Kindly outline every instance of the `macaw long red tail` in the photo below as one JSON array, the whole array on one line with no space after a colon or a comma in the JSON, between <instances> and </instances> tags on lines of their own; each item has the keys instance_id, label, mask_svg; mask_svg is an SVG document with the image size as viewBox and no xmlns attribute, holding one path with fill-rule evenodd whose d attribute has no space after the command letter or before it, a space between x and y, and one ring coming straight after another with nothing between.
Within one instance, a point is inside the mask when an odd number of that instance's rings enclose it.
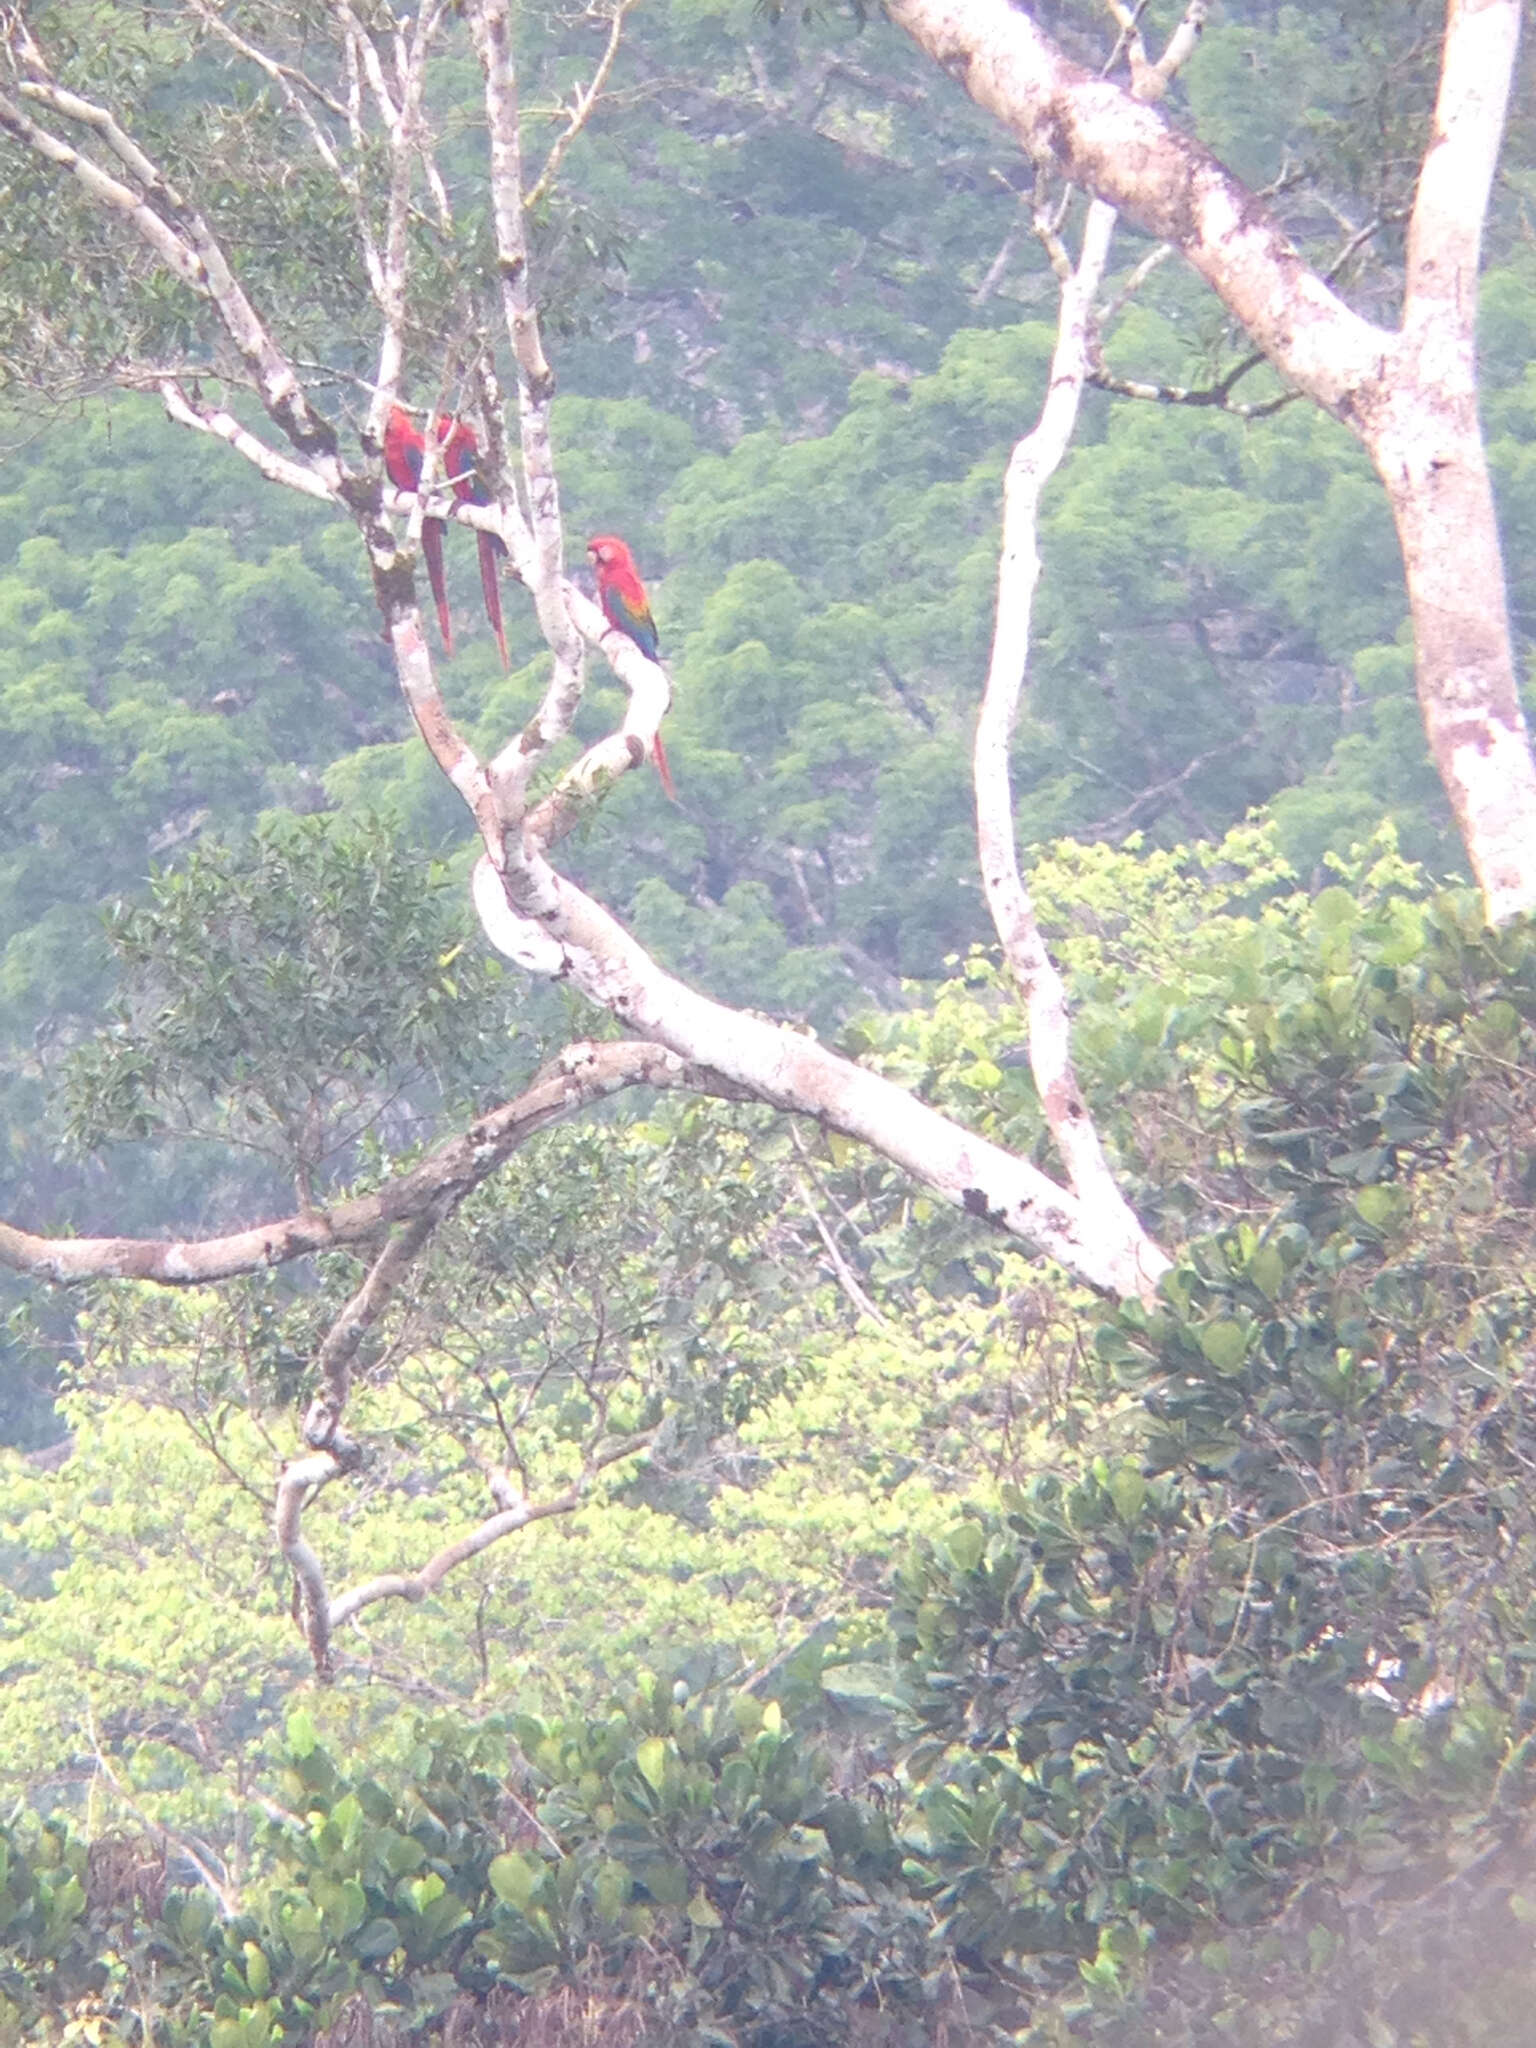
<instances>
[{"instance_id":1,"label":"macaw long red tail","mask_svg":"<svg viewBox=\"0 0 1536 2048\"><path fill-rule=\"evenodd\" d=\"M510 670L499 591L498 559L505 551L504 544L493 534L482 532L477 534L481 582L486 614L495 635L504 673Z\"/></svg>"},{"instance_id":2,"label":"macaw long red tail","mask_svg":"<svg viewBox=\"0 0 1536 2048\"><path fill-rule=\"evenodd\" d=\"M663 742L659 732L653 738L652 747L653 759L666 796L676 804L678 800Z\"/></svg>"},{"instance_id":3,"label":"macaw long red tail","mask_svg":"<svg viewBox=\"0 0 1536 2048\"><path fill-rule=\"evenodd\" d=\"M451 658L453 654L451 620L447 601L444 566L444 523L435 519L424 519L422 523L422 547L445 652Z\"/></svg>"}]
</instances>

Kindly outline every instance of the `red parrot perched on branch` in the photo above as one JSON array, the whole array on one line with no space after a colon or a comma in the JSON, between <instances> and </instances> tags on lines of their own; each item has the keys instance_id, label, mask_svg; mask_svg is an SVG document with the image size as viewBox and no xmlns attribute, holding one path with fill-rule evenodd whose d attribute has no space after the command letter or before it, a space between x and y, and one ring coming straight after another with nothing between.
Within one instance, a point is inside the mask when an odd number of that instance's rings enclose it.
<instances>
[{"instance_id":1,"label":"red parrot perched on branch","mask_svg":"<svg viewBox=\"0 0 1536 2048\"><path fill-rule=\"evenodd\" d=\"M425 438L403 407L393 406L385 426L383 446L386 472L395 489L413 494L419 493L426 455ZM445 586L443 546L444 522L433 518L422 519L422 547L445 651L450 658L453 653L452 631Z\"/></svg>"},{"instance_id":2,"label":"red parrot perched on branch","mask_svg":"<svg viewBox=\"0 0 1536 2048\"><path fill-rule=\"evenodd\" d=\"M495 502L478 469L478 440L471 425L461 419L443 415L438 420L438 436L443 447L447 476L459 501L487 506ZM498 536L477 530L480 573L485 610L495 636L504 673L510 668L500 600L498 560L506 555L506 547Z\"/></svg>"},{"instance_id":3,"label":"red parrot perched on branch","mask_svg":"<svg viewBox=\"0 0 1536 2048\"><path fill-rule=\"evenodd\" d=\"M601 535L588 540L587 551L595 567L601 608L609 624L630 637L650 661L659 662L659 637L645 588L627 544L617 536ZM675 803L677 799L663 742L658 731L652 742L653 757L665 794Z\"/></svg>"}]
</instances>

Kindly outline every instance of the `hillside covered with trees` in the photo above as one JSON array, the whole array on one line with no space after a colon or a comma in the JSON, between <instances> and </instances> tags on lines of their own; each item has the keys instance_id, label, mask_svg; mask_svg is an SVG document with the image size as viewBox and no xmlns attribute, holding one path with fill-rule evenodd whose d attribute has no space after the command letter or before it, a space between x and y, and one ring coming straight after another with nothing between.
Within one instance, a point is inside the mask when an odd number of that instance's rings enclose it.
<instances>
[{"instance_id":1,"label":"hillside covered with trees","mask_svg":"<svg viewBox=\"0 0 1536 2048\"><path fill-rule=\"evenodd\" d=\"M1536 616L1536 175L1518 0L1188 5L896 0L883 12L644 0L578 10L49 3L0 15L0 918L0 1659L0 2042L843 2048L843 2044L1507 2043L1534 1994L1536 930L1528 706ZM664 668L593 602L587 535L623 535L646 575ZM382 452L397 405L426 432L419 489L395 483ZM474 426L479 503L442 465L451 419ZM497 547L506 665L484 612L477 544ZM452 653L422 566L442 521ZM660 726L678 800L649 765Z\"/></svg>"}]
</instances>

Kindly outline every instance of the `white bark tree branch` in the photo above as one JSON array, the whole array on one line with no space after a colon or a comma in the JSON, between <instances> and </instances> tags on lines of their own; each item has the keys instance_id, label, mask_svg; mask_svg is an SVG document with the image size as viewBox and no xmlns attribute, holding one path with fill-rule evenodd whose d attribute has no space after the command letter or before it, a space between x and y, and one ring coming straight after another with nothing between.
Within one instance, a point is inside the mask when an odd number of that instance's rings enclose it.
<instances>
[{"instance_id":1,"label":"white bark tree branch","mask_svg":"<svg viewBox=\"0 0 1536 2048\"><path fill-rule=\"evenodd\" d=\"M1493 923L1536 910L1536 770L1516 688L1497 524L1475 407L1476 259L1518 44L1521 0L1448 0L1440 92L1409 238L1408 295L1400 332L1380 327L1352 312L1290 244L1257 197L1196 142L1173 128L1158 108L1070 62L1018 0L890 0L890 17L1014 134L1031 157L1089 191L1183 254L1287 380L1349 426L1370 454L1389 494L1402 546L1416 645L1418 690L1429 743Z\"/></svg>"},{"instance_id":2,"label":"white bark tree branch","mask_svg":"<svg viewBox=\"0 0 1536 2048\"><path fill-rule=\"evenodd\" d=\"M1440 90L1410 222L1403 326L1392 366L1365 418L1362 437L1386 486L1402 549L1414 632L1418 693L1429 742L1493 923L1536 909L1536 769L1519 697L1497 520L1478 411L1476 350L1477 278L1482 232L1518 51L1521 0L1449 0Z\"/></svg>"},{"instance_id":3,"label":"white bark tree branch","mask_svg":"<svg viewBox=\"0 0 1536 2048\"><path fill-rule=\"evenodd\" d=\"M1108 264L1116 217L1113 207L1097 198L1088 207L1078 262L1073 266L1059 235L1062 216L1037 205L1035 227L1061 284L1057 337L1040 415L1034 428L1015 445L1005 475L995 630L973 753L979 860L989 912L1025 1007L1031 1069L1046 1120L1074 1193L1098 1238L1121 1245L1123 1258L1151 1285L1169 1266L1167 1254L1149 1238L1118 1187L1078 1081L1071 1050L1068 993L1045 944L1018 862L1009 757L1030 651L1033 597L1039 580L1038 525L1042 494L1071 446L1084 390L1100 357L1093 307ZM1134 92L1139 99L1160 98L1195 46L1207 12L1204 0L1191 0L1162 57L1154 63L1147 56L1137 9L1109 0L1132 65Z\"/></svg>"},{"instance_id":4,"label":"white bark tree branch","mask_svg":"<svg viewBox=\"0 0 1536 2048\"><path fill-rule=\"evenodd\" d=\"M482 72L489 141L492 209L498 262L501 311L516 370L518 431L522 477L531 547L528 561L517 565L532 595L540 627L553 656L554 672L538 712L515 743L498 754L492 775L509 831L520 822L529 781L549 747L568 731L580 701L585 677L585 640L570 616L564 593L565 542L550 424L554 379L545 355L529 270L519 101L508 0L470 0L468 22ZM622 26L622 14L615 16L614 36Z\"/></svg>"},{"instance_id":5,"label":"white bark tree branch","mask_svg":"<svg viewBox=\"0 0 1536 2048\"><path fill-rule=\"evenodd\" d=\"M1151 102L1164 96L1172 79L1193 52L1209 14L1208 0L1189 0L1184 13L1161 58L1154 62L1149 58L1140 26L1147 0L1132 7L1123 0L1105 0L1120 32L1106 72L1112 70L1122 52L1127 56L1132 76L1132 93L1139 100Z\"/></svg>"},{"instance_id":6,"label":"white bark tree branch","mask_svg":"<svg viewBox=\"0 0 1536 2048\"><path fill-rule=\"evenodd\" d=\"M331 136L317 117L311 101L340 121L347 122L348 108L297 67L281 63L239 33L208 0L190 0L191 11L211 34L257 68L277 87L286 106L304 129L322 163L348 196L357 197L357 177L343 165Z\"/></svg>"},{"instance_id":7,"label":"white bark tree branch","mask_svg":"<svg viewBox=\"0 0 1536 2048\"><path fill-rule=\"evenodd\" d=\"M266 444L225 407L209 403L189 393L181 379L168 377L158 380L158 389L167 416L178 424L221 441L254 466L265 479L324 502L335 502L333 492L315 471Z\"/></svg>"},{"instance_id":8,"label":"white bark tree branch","mask_svg":"<svg viewBox=\"0 0 1536 2048\"><path fill-rule=\"evenodd\" d=\"M867 1143L949 1204L1046 1252L1089 1285L1122 1298L1150 1298L1159 1270L1145 1270L1135 1248L1105 1236L1078 1198L1027 1162L958 1125L893 1082L827 1049L815 1038L703 996L663 970L608 912L532 853L499 876L487 859L477 864L472 890L483 928L499 952L551 979L565 981L635 1030L668 1045L687 1060L707 1056L688 1049L708 1047L707 1064L746 1093L779 1109L814 1117L825 1126Z\"/></svg>"},{"instance_id":9,"label":"white bark tree branch","mask_svg":"<svg viewBox=\"0 0 1536 2048\"><path fill-rule=\"evenodd\" d=\"M336 1631L372 1604L395 1598L416 1604L433 1594L453 1571L507 1537L545 1520L571 1514L585 1502L602 1471L649 1448L654 1430L603 1441L589 1448L579 1475L567 1486L542 1500L519 1497L505 1474L490 1474L490 1487L497 1511L437 1551L416 1572L380 1574L332 1598L328 1591L323 1565L302 1531L303 1509L316 1490L351 1469L356 1461L327 1451L289 1463L279 1482L273 1519L279 1547L294 1574L301 1611L301 1624L318 1679L325 1683L335 1676L334 1638Z\"/></svg>"},{"instance_id":10,"label":"white bark tree branch","mask_svg":"<svg viewBox=\"0 0 1536 2048\"><path fill-rule=\"evenodd\" d=\"M354 1587L331 1602L328 1618L333 1631L372 1603L393 1597L417 1602L429 1596L453 1570L507 1536L547 1519L572 1513L586 1499L599 1475L611 1466L648 1448L655 1435L651 1430L598 1444L588 1455L579 1476L567 1487L543 1500L516 1499L434 1554L415 1574L384 1574Z\"/></svg>"},{"instance_id":11,"label":"white bark tree branch","mask_svg":"<svg viewBox=\"0 0 1536 2048\"><path fill-rule=\"evenodd\" d=\"M407 35L398 36L398 101L390 94L373 41L343 0L343 13L364 50L364 73L371 83L384 126L389 163L385 234L379 256L376 295L383 321L370 428L375 438L381 437L387 412L397 397L404 361L413 172L425 149L422 125L427 61L441 17L442 0L425 0ZM430 419L423 484L431 486L437 447Z\"/></svg>"},{"instance_id":12,"label":"white bark tree branch","mask_svg":"<svg viewBox=\"0 0 1536 2048\"><path fill-rule=\"evenodd\" d=\"M323 1382L306 1415L303 1430L309 1452L286 1464L275 1489L273 1535L294 1576L296 1612L319 1680L334 1677L333 1641L336 1629L367 1606L390 1597L416 1603L432 1594L452 1571L504 1538L541 1520L574 1512L603 1470L649 1446L654 1429L614 1439L605 1434L605 1405L577 1478L562 1490L537 1502L520 1496L505 1473L491 1472L488 1482L498 1511L438 1551L417 1572L381 1574L334 1599L328 1594L324 1564L302 1530L305 1505L321 1487L356 1470L364 1460L364 1448L344 1434L342 1425L351 1382L351 1364L366 1333L375 1326L437 1227L469 1191L469 1182L448 1188L392 1235L328 1333L317 1359Z\"/></svg>"},{"instance_id":13,"label":"white bark tree branch","mask_svg":"<svg viewBox=\"0 0 1536 2048\"><path fill-rule=\"evenodd\" d=\"M181 283L215 305L223 328L244 362L264 406L297 451L335 495L342 495L345 480L333 428L311 408L296 373L273 342L238 282L218 242L196 210L187 205L140 150L125 137L110 113L54 86L50 80L33 76L21 80L20 95L103 134L140 181L142 191L123 184L53 131L42 128L10 95L0 94L0 129L73 178L90 201L127 222Z\"/></svg>"},{"instance_id":14,"label":"white bark tree branch","mask_svg":"<svg viewBox=\"0 0 1536 2048\"><path fill-rule=\"evenodd\" d=\"M1033 160L1115 207L1138 227L1179 250L1289 378L1329 410L1345 416L1357 390L1377 377L1393 337L1353 312L1317 277L1250 191L1197 142L1171 126L1162 111L1069 60L1037 24L1030 9L1007 0L891 0L889 15L984 108L1010 130Z\"/></svg>"},{"instance_id":15,"label":"white bark tree branch","mask_svg":"<svg viewBox=\"0 0 1536 2048\"><path fill-rule=\"evenodd\" d=\"M1031 1067L1046 1120L1070 1182L1096 1237L1120 1244L1123 1258L1152 1283L1169 1266L1167 1255L1149 1239L1118 1188L1075 1075L1066 989L1046 947L1017 860L1009 754L1029 655L1033 598L1040 574L1037 535L1040 498L1069 448L1092 358L1092 307L1107 263L1116 214L1105 202L1095 200L1088 209L1080 258L1062 287L1057 341L1039 421L1014 448L1006 473L995 629L988 675L976 732L973 759L979 857L986 902L1026 1010Z\"/></svg>"}]
</instances>

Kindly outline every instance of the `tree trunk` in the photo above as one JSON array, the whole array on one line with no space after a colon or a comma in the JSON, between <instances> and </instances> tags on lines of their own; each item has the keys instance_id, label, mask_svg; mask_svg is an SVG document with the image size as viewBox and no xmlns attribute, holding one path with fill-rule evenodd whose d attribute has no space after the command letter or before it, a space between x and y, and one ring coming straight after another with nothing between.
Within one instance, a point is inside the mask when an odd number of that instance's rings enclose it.
<instances>
[{"instance_id":1,"label":"tree trunk","mask_svg":"<svg viewBox=\"0 0 1536 2048\"><path fill-rule=\"evenodd\" d=\"M1392 395L1381 428L1368 437L1368 446L1387 490L1401 544L1414 636L1418 695L1431 754L1449 798L1492 924L1536 910L1536 771L1518 695L1496 514L1468 363L1466 375L1439 381L1420 376Z\"/></svg>"}]
</instances>

